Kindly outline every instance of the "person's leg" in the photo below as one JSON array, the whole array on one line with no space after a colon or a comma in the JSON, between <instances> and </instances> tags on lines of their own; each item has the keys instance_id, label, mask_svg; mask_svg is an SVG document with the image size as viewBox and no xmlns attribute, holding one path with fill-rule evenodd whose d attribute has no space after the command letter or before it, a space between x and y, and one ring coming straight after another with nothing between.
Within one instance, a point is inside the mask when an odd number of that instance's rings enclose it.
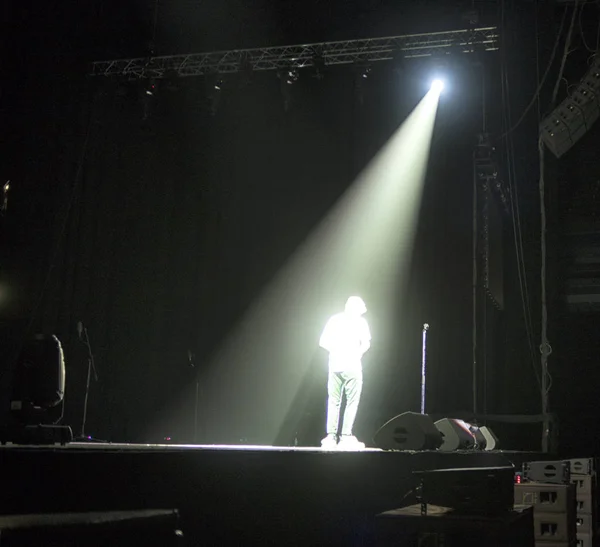
<instances>
[{"instance_id":1,"label":"person's leg","mask_svg":"<svg viewBox=\"0 0 600 547\"><path fill-rule=\"evenodd\" d=\"M349 373L344 373L344 390L346 398L346 403L342 427L342 437L351 436L361 396L363 381L362 370Z\"/></svg>"},{"instance_id":2,"label":"person's leg","mask_svg":"<svg viewBox=\"0 0 600 547\"><path fill-rule=\"evenodd\" d=\"M328 386L328 399L327 418L326 429L327 435L335 435L337 438L339 424L340 410L342 399L343 389L342 391L343 381L341 373L329 371Z\"/></svg>"}]
</instances>

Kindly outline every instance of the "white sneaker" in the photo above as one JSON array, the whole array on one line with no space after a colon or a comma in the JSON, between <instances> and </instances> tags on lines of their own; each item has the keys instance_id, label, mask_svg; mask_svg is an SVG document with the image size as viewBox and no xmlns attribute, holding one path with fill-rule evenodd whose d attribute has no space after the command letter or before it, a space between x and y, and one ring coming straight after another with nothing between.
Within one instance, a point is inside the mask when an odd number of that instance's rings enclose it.
<instances>
[{"instance_id":1,"label":"white sneaker","mask_svg":"<svg viewBox=\"0 0 600 547\"><path fill-rule=\"evenodd\" d=\"M337 436L333 434L330 434L321 441L321 446L323 449L332 450L337 448Z\"/></svg>"},{"instance_id":2,"label":"white sneaker","mask_svg":"<svg viewBox=\"0 0 600 547\"><path fill-rule=\"evenodd\" d=\"M356 437L349 435L343 435L340 439L340 441L338 445L338 449L343 450L347 450L351 451L356 450L361 450L365 448L365 444L359 441Z\"/></svg>"}]
</instances>

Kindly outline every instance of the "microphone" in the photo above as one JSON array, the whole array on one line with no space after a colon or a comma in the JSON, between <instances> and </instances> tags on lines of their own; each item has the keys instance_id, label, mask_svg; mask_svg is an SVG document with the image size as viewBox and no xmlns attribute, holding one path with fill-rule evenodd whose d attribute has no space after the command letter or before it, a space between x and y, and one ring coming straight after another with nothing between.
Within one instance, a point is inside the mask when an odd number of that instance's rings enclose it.
<instances>
[{"instance_id":1,"label":"microphone","mask_svg":"<svg viewBox=\"0 0 600 547\"><path fill-rule=\"evenodd\" d=\"M193 368L195 367L193 356L194 358L194 356L191 350L189 348L188 350L188 356L189 366Z\"/></svg>"},{"instance_id":2,"label":"microphone","mask_svg":"<svg viewBox=\"0 0 600 547\"><path fill-rule=\"evenodd\" d=\"M82 337L83 329L83 324L80 320L77 324L77 331L79 339L83 338Z\"/></svg>"},{"instance_id":3,"label":"microphone","mask_svg":"<svg viewBox=\"0 0 600 547\"><path fill-rule=\"evenodd\" d=\"M429 330L429 325L428 323L424 323L423 326L423 330L425 331Z\"/></svg>"}]
</instances>

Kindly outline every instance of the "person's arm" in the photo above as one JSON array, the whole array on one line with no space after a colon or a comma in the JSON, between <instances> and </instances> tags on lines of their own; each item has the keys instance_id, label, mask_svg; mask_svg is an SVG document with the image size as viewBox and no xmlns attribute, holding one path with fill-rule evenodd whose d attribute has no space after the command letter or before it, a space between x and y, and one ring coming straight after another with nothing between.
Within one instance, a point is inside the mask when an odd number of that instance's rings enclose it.
<instances>
[{"instance_id":1,"label":"person's arm","mask_svg":"<svg viewBox=\"0 0 600 547\"><path fill-rule=\"evenodd\" d=\"M371 346L370 340L365 340L361 341L360 349L362 354L364 355L370 348Z\"/></svg>"},{"instance_id":2,"label":"person's arm","mask_svg":"<svg viewBox=\"0 0 600 547\"><path fill-rule=\"evenodd\" d=\"M363 355L370 349L371 345L371 335L369 327L367 322L363 319L363 330L360 342L360 346L361 354Z\"/></svg>"},{"instance_id":3,"label":"person's arm","mask_svg":"<svg viewBox=\"0 0 600 547\"><path fill-rule=\"evenodd\" d=\"M319 343L320 346L329 352L331 351L331 318L327 323L321 335Z\"/></svg>"}]
</instances>

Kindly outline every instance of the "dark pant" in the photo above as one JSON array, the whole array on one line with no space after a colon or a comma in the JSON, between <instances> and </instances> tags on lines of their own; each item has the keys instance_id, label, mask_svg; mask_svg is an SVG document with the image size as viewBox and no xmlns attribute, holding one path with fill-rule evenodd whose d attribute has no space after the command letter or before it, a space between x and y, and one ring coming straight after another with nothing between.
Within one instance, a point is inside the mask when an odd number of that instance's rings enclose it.
<instances>
[{"instance_id":1,"label":"dark pant","mask_svg":"<svg viewBox=\"0 0 600 547\"><path fill-rule=\"evenodd\" d=\"M339 426L340 410L343 396L345 395L346 401L342 424L342 435L352 435L352 431L361 395L363 381L362 370L348 372L329 372L328 387L327 435L333 434L337 435Z\"/></svg>"}]
</instances>

